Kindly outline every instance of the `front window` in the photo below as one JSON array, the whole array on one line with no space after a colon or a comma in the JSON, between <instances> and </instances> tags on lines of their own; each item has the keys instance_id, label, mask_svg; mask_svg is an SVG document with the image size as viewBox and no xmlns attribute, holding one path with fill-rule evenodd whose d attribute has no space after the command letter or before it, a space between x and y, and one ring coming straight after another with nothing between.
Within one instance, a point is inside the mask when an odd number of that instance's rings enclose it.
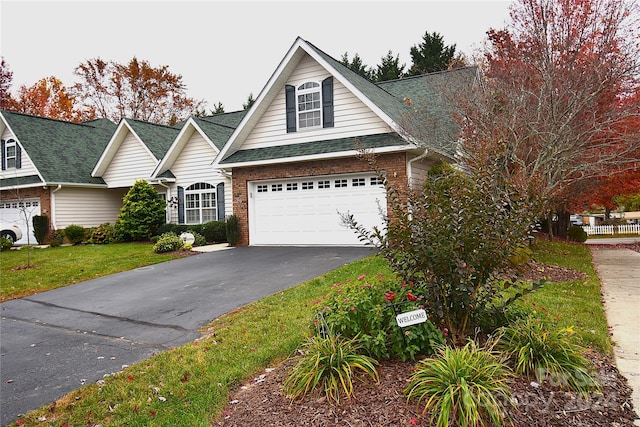
<instances>
[{"instance_id":1,"label":"front window","mask_svg":"<svg viewBox=\"0 0 640 427\"><path fill-rule=\"evenodd\" d=\"M321 94L320 84L313 82L307 82L297 87L297 109L298 127L301 129L318 127L322 126L321 111L322 111Z\"/></svg>"},{"instance_id":2,"label":"front window","mask_svg":"<svg viewBox=\"0 0 640 427\"><path fill-rule=\"evenodd\" d=\"M5 151L3 154L6 160L6 167L7 169L16 167L17 151L16 145L16 141L10 138L5 145Z\"/></svg>"},{"instance_id":3,"label":"front window","mask_svg":"<svg viewBox=\"0 0 640 427\"><path fill-rule=\"evenodd\" d=\"M215 186L207 183L196 183L185 189L185 202L186 224L199 224L217 220L217 210L216 191Z\"/></svg>"}]
</instances>

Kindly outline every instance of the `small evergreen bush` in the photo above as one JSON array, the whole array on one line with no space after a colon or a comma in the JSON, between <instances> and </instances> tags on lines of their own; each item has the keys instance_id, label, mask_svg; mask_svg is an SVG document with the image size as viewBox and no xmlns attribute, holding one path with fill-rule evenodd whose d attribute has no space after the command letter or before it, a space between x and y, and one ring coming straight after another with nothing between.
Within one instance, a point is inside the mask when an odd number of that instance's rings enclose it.
<instances>
[{"instance_id":1,"label":"small evergreen bush","mask_svg":"<svg viewBox=\"0 0 640 427\"><path fill-rule=\"evenodd\" d=\"M223 221L211 221L201 225L202 227L201 232L208 242L222 243L227 241L226 230L226 223Z\"/></svg>"},{"instance_id":2,"label":"small evergreen bush","mask_svg":"<svg viewBox=\"0 0 640 427\"><path fill-rule=\"evenodd\" d=\"M89 242L95 244L106 244L115 242L116 240L115 226L107 222L99 225L99 226L91 229L89 233Z\"/></svg>"},{"instance_id":3,"label":"small evergreen bush","mask_svg":"<svg viewBox=\"0 0 640 427\"><path fill-rule=\"evenodd\" d=\"M154 187L145 180L137 180L124 197L123 204L115 224L116 234L119 240L130 241L141 241L148 240L165 221L166 215L166 203L160 196Z\"/></svg>"},{"instance_id":4,"label":"small evergreen bush","mask_svg":"<svg viewBox=\"0 0 640 427\"><path fill-rule=\"evenodd\" d=\"M585 232L583 228L579 226L573 225L567 230L567 235L569 239L573 241L582 243L586 241L588 237L587 233Z\"/></svg>"},{"instance_id":5,"label":"small evergreen bush","mask_svg":"<svg viewBox=\"0 0 640 427\"><path fill-rule=\"evenodd\" d=\"M166 223L157 228L156 235L159 236L165 233L170 232L175 233L173 234L179 235L187 230L187 225L168 223Z\"/></svg>"},{"instance_id":6,"label":"small evergreen bush","mask_svg":"<svg viewBox=\"0 0 640 427\"><path fill-rule=\"evenodd\" d=\"M35 236L37 243L43 245L49 232L49 223L48 216L44 215L35 215L32 219L33 228Z\"/></svg>"},{"instance_id":7,"label":"small evergreen bush","mask_svg":"<svg viewBox=\"0 0 640 427\"><path fill-rule=\"evenodd\" d=\"M234 246L237 244L239 237L239 226L238 219L236 215L232 215L227 218L226 223L226 237L228 242L230 246Z\"/></svg>"},{"instance_id":8,"label":"small evergreen bush","mask_svg":"<svg viewBox=\"0 0 640 427\"><path fill-rule=\"evenodd\" d=\"M161 235L156 242L153 247L154 253L162 253L171 252L179 250L183 246L183 242L176 234L171 232L168 232Z\"/></svg>"},{"instance_id":9,"label":"small evergreen bush","mask_svg":"<svg viewBox=\"0 0 640 427\"><path fill-rule=\"evenodd\" d=\"M72 245L77 245L83 242L85 238L86 231L82 226L71 224L64 229L64 235Z\"/></svg>"},{"instance_id":10,"label":"small evergreen bush","mask_svg":"<svg viewBox=\"0 0 640 427\"><path fill-rule=\"evenodd\" d=\"M203 246L207 244L207 240L206 239L203 235L198 232L191 229L190 229L186 231L194 236L194 241L192 245L193 246Z\"/></svg>"},{"instance_id":11,"label":"small evergreen bush","mask_svg":"<svg viewBox=\"0 0 640 427\"><path fill-rule=\"evenodd\" d=\"M0 252L3 251L9 250L13 245L13 243L10 239L3 237L1 237L0 240Z\"/></svg>"}]
</instances>

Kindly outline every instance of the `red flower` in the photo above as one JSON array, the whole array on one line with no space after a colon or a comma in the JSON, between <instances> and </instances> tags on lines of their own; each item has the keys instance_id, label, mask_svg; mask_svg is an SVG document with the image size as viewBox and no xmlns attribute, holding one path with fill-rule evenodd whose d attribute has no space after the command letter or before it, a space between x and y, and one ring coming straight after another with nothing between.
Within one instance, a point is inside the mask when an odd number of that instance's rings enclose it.
<instances>
[{"instance_id":1,"label":"red flower","mask_svg":"<svg viewBox=\"0 0 640 427\"><path fill-rule=\"evenodd\" d=\"M419 298L418 297L414 295L409 291L407 293L407 297L409 301L415 301Z\"/></svg>"},{"instance_id":2,"label":"red flower","mask_svg":"<svg viewBox=\"0 0 640 427\"><path fill-rule=\"evenodd\" d=\"M395 297L395 296L394 292L390 291L384 293L385 300L390 302L394 301Z\"/></svg>"},{"instance_id":3,"label":"red flower","mask_svg":"<svg viewBox=\"0 0 640 427\"><path fill-rule=\"evenodd\" d=\"M411 425L415 425L414 426L419 424L419 422L417 418L413 417L411 417L409 421Z\"/></svg>"}]
</instances>

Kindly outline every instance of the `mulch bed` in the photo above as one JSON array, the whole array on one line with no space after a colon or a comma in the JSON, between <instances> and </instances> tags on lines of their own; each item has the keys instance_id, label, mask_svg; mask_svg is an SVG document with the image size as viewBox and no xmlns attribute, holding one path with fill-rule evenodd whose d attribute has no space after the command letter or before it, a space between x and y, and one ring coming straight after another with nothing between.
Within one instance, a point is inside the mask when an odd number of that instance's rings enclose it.
<instances>
[{"instance_id":1,"label":"mulch bed","mask_svg":"<svg viewBox=\"0 0 640 427\"><path fill-rule=\"evenodd\" d=\"M356 382L354 386L354 398L341 400L338 404L331 404L323 397L317 394L292 403L282 392L282 383L296 359L288 359L272 370L267 371L233 391L230 402L214 426L236 427L351 426L408 426L413 425L430 426L429 416L421 413L422 409L415 400L407 401L402 393L414 368L414 363L395 361L385 361L378 368L380 383ZM631 399L631 390L610 359L598 353L590 352L587 356L599 370L603 387L603 394L592 394L588 400L545 383L539 384L522 377L515 378L511 383L511 390L517 403L517 407L508 407L507 412L515 427L573 427L602 426L632 427L635 416Z\"/></svg>"},{"instance_id":2,"label":"mulch bed","mask_svg":"<svg viewBox=\"0 0 640 427\"><path fill-rule=\"evenodd\" d=\"M232 391L229 403L214 425L227 427L240 426L244 427L343 426L430 426L429 414L422 414L422 409L415 400L407 401L403 392L414 369L415 363L396 361L383 361L378 367L380 382L354 382L354 396L350 399L344 398L337 404L330 404L323 395L316 394L292 403L282 392L282 385L291 367L296 363L296 359L288 359ZM509 383L516 406L507 407L507 413L514 427L589 427L593 426L622 427L633 427L636 415L631 398L631 389L616 367L613 358L590 350L586 355L598 370L603 388L601 394L593 394L587 399L547 383L540 384L523 377L516 377ZM553 283L586 278L584 274L574 270L533 262L513 274L532 280L546 279ZM629 248L640 252L640 245L621 245Z\"/></svg>"}]
</instances>

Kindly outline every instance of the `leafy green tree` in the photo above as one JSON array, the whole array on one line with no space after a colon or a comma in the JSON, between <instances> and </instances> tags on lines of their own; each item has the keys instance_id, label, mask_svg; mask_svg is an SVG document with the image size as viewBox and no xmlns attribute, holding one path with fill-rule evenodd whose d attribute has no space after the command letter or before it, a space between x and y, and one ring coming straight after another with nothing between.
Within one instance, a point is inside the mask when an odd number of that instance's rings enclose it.
<instances>
[{"instance_id":1,"label":"leafy green tree","mask_svg":"<svg viewBox=\"0 0 640 427\"><path fill-rule=\"evenodd\" d=\"M382 63L377 66L374 75L374 80L378 82L399 79L404 76L404 71L406 64L399 65L399 55L393 56L392 50L389 50L386 56L381 58Z\"/></svg>"},{"instance_id":2,"label":"leafy green tree","mask_svg":"<svg viewBox=\"0 0 640 427\"><path fill-rule=\"evenodd\" d=\"M413 76L438 71L446 70L454 59L456 55L456 44L446 46L443 37L443 36L436 32L430 34L428 31L424 34L422 43L415 45L410 49L410 53L413 63L409 70L408 75Z\"/></svg>"},{"instance_id":3,"label":"leafy green tree","mask_svg":"<svg viewBox=\"0 0 640 427\"><path fill-rule=\"evenodd\" d=\"M369 80L373 80L374 76L374 72L371 68L366 66L363 62L361 58L357 52L350 61L348 56L348 52L345 52L341 58L341 63L348 68L356 73Z\"/></svg>"},{"instance_id":4,"label":"leafy green tree","mask_svg":"<svg viewBox=\"0 0 640 427\"><path fill-rule=\"evenodd\" d=\"M117 239L128 241L141 241L149 239L165 221L166 202L160 196L154 187L145 180L137 180L128 192L123 199L123 204L115 224Z\"/></svg>"}]
</instances>

